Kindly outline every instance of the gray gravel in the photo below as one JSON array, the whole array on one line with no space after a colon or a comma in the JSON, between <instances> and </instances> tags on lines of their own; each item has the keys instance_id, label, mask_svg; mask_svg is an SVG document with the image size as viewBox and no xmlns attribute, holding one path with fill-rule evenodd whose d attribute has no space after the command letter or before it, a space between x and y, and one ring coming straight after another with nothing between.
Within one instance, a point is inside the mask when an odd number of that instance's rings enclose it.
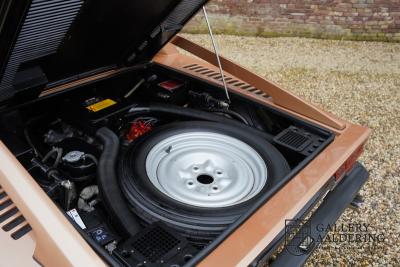
<instances>
[{"instance_id":1,"label":"gray gravel","mask_svg":"<svg viewBox=\"0 0 400 267\"><path fill-rule=\"evenodd\" d=\"M370 179L362 191L366 203L360 212L348 210L344 213L338 223L370 223L370 233L383 233L386 240L372 248L366 244L362 247L358 244L325 243L310 259L308 266L400 266L400 186L400 44L389 43L340 41L294 38L269 38L226 36L216 36L222 54L251 69L257 73L279 84L320 107L356 124L366 125L373 129L373 133L367 145L361 160L370 172ZM210 48L209 37L205 35L184 35L190 39Z\"/></svg>"}]
</instances>

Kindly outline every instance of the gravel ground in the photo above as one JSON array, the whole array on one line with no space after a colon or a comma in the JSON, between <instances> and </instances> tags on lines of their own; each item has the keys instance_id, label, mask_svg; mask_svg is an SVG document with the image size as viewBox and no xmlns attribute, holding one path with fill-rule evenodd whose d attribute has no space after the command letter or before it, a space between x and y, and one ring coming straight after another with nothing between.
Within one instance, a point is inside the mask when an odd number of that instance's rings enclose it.
<instances>
[{"instance_id":1,"label":"gravel ground","mask_svg":"<svg viewBox=\"0 0 400 267\"><path fill-rule=\"evenodd\" d=\"M321 40L297 38L269 38L224 36L216 37L222 54L247 67L264 77L277 83L318 106L356 124L366 125L373 129L373 133L367 145L361 160L370 172L370 179L361 192L365 199L365 205L359 212L348 209L342 216L338 223L369 223L369 233L382 234L386 237L384 242L377 242L374 248L371 243L358 244L352 243L326 243L317 250L309 261L308 266L400 266L400 187L400 61L400 44L372 42L360 42ZM208 35L184 35L188 38L210 48Z\"/></svg>"}]
</instances>

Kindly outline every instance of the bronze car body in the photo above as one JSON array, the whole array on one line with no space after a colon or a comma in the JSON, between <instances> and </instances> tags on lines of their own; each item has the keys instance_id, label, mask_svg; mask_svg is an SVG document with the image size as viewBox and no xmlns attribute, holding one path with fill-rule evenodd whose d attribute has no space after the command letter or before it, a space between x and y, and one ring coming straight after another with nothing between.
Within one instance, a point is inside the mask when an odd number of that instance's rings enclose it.
<instances>
[{"instance_id":1,"label":"bronze car body","mask_svg":"<svg viewBox=\"0 0 400 267\"><path fill-rule=\"evenodd\" d=\"M365 143L371 133L368 128L346 122L304 101L286 90L232 62L222 57L222 63L226 76L236 82L228 84L230 92L245 99L304 122L311 124L333 133L334 139L329 144L266 201L245 218L220 240L214 244L210 250L203 253L196 263L200 266L247 266L255 262L285 228L285 220L294 218L302 213L302 209L328 184L333 191L335 184L335 176L352 156L358 153ZM0 239L3 248L0 252L0 258L3 264L10 266L102 266L109 264L97 254L60 210L35 181L16 157L7 147L10 144L3 140L0 147L0 192L2 196L0 204L6 207L0 211L0 217L11 210L17 210L0 223L2 227L22 214L24 219L17 227L8 232L0 230ZM222 81L203 74L209 71L218 72L215 54L182 37L170 35L168 44L162 43L162 49L155 54L149 53L145 56L151 55L151 64L206 83L218 90L222 89ZM76 76L72 80L62 79L47 83L40 91L34 101L48 101L59 95L86 90L85 86L132 71L140 61L130 65L118 64L107 70L97 70L94 74L88 73ZM31 102L34 99L23 97L15 99L3 106L3 112ZM17 240L12 239L12 234L23 228L28 232ZM180 53L177 48L185 50L196 57ZM29 2L24 11L15 8L24 15L29 8ZM171 1L172 6L180 1ZM75 38L72 31L72 46ZM246 87L257 90L242 89ZM123 5L125 1L117 1Z\"/></svg>"}]
</instances>

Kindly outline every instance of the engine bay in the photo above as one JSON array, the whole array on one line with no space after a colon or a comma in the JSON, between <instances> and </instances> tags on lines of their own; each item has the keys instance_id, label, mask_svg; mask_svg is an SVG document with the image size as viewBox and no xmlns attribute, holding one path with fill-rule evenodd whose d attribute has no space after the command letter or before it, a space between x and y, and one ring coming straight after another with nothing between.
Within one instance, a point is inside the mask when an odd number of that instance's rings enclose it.
<instances>
[{"instance_id":1,"label":"engine bay","mask_svg":"<svg viewBox=\"0 0 400 267\"><path fill-rule=\"evenodd\" d=\"M77 229L94 248L104 250L109 257L125 266L181 266L194 262L205 255L261 205L333 140L333 135L328 131L233 93L230 102L226 100L223 90L205 82L159 66L130 71L74 89L64 91L16 108L9 108L1 113L1 138L25 168Z\"/></svg>"}]
</instances>

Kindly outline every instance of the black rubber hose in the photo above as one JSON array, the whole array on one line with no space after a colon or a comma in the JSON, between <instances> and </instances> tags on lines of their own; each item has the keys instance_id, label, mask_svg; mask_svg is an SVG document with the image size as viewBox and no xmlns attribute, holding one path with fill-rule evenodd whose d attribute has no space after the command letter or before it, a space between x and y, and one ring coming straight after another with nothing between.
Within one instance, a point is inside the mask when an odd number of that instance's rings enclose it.
<instances>
[{"instance_id":1,"label":"black rubber hose","mask_svg":"<svg viewBox=\"0 0 400 267\"><path fill-rule=\"evenodd\" d=\"M204 111L195 109L187 108L182 107L168 104L152 103L145 107L141 106L131 108L126 116L128 117L139 114L148 113L162 113L174 115L178 117L183 117L190 118L198 120L213 121L213 122L226 123L240 128L262 137L268 141L273 143L273 135L263 132L257 129L242 123L233 119L226 118L226 117L209 112Z\"/></svg>"},{"instance_id":2,"label":"black rubber hose","mask_svg":"<svg viewBox=\"0 0 400 267\"><path fill-rule=\"evenodd\" d=\"M133 236L140 231L140 226L135 215L130 210L122 195L117 178L116 171L116 165L119 149L119 140L115 133L106 127L102 127L96 132L96 136L99 138L103 145L103 150L99 160L99 163L97 169L97 176L100 195L108 211L113 219L117 229L121 229L122 233Z\"/></svg>"},{"instance_id":3,"label":"black rubber hose","mask_svg":"<svg viewBox=\"0 0 400 267\"><path fill-rule=\"evenodd\" d=\"M226 114L232 117L233 117L247 125L249 125L249 122L240 114L234 111L230 110L211 109L210 109L209 112L218 113Z\"/></svg>"}]
</instances>

